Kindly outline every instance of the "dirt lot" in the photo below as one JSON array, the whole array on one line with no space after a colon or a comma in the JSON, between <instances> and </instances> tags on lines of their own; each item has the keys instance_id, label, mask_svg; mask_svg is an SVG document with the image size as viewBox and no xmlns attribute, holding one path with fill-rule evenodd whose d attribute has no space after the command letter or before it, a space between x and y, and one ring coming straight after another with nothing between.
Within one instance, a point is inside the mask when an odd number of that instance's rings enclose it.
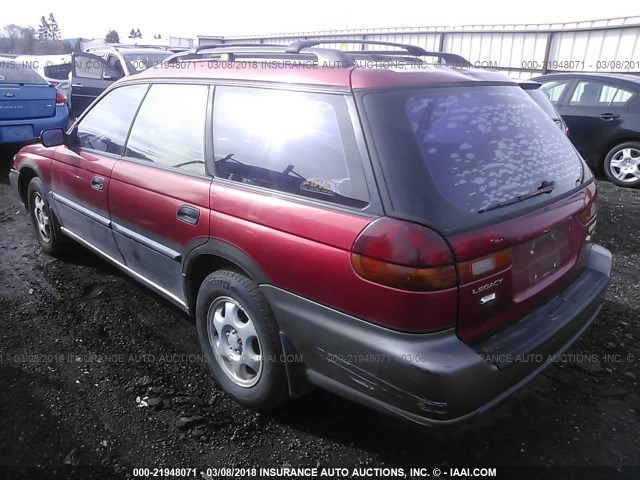
<instances>
[{"instance_id":1,"label":"dirt lot","mask_svg":"<svg viewBox=\"0 0 640 480\"><path fill-rule=\"evenodd\" d=\"M386 417L326 393L317 391L270 414L256 414L226 397L212 381L200 357L192 319L80 247L63 260L41 254L27 216L7 183L8 154L4 151L0 179L0 465L103 465L120 477L130 473L130 466L327 466L475 466L640 465L640 399L638 385L640 354L640 191L619 188L599 181L600 205L597 240L614 253L614 277L600 317L570 352L571 358L554 366L517 394L487 414L463 425L448 428L424 429Z\"/></svg>"}]
</instances>

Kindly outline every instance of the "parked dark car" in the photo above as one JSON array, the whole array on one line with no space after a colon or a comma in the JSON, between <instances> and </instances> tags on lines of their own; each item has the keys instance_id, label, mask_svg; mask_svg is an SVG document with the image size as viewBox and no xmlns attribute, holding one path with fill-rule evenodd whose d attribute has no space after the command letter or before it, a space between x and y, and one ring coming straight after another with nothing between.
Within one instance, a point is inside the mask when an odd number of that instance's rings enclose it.
<instances>
[{"instance_id":1,"label":"parked dark car","mask_svg":"<svg viewBox=\"0 0 640 480\"><path fill-rule=\"evenodd\" d=\"M519 83L521 87L556 124L565 135L568 135L568 128L562 117L548 97L541 88L542 84L537 82L529 81Z\"/></svg>"},{"instance_id":2,"label":"parked dark car","mask_svg":"<svg viewBox=\"0 0 640 480\"><path fill-rule=\"evenodd\" d=\"M322 41L307 41L280 47L219 47L220 61L190 59L187 64L152 69L117 82L90 106L66 134L59 129L42 133L42 144L26 147L16 157L9 177L30 213L42 250L59 255L71 239L82 244L195 317L200 343L214 377L230 396L255 409L270 409L317 386L386 413L423 424L447 424L483 412L529 382L575 342L597 316L610 277L611 253L591 241L596 222L596 188L592 174L564 134L515 82L500 73L427 64L411 73L382 67L354 68L354 62L371 54L314 48ZM430 55L419 47L382 43L405 49L412 55Z\"/></svg>"},{"instance_id":3,"label":"parked dark car","mask_svg":"<svg viewBox=\"0 0 640 480\"><path fill-rule=\"evenodd\" d=\"M568 73L546 75L532 79L543 84L542 88L563 117L569 129L572 141L578 150L592 168L603 171L609 180L620 186L640 186L640 77L632 75L618 74L598 74Z\"/></svg>"},{"instance_id":4,"label":"parked dark car","mask_svg":"<svg viewBox=\"0 0 640 480\"><path fill-rule=\"evenodd\" d=\"M47 129L68 127L68 111L64 97L61 92L51 85L34 70L11 58L0 57L0 144L23 144L39 137L42 131Z\"/></svg>"}]
</instances>

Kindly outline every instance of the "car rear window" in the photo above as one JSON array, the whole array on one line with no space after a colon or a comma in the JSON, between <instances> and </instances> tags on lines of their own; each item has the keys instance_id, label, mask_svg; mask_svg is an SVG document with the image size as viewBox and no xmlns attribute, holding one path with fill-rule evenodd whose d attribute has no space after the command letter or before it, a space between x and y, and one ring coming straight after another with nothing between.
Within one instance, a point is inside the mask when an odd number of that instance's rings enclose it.
<instances>
[{"instance_id":1,"label":"car rear window","mask_svg":"<svg viewBox=\"0 0 640 480\"><path fill-rule=\"evenodd\" d=\"M0 84L47 84L47 82L36 72L32 69L25 66L22 63L11 60L0 60Z\"/></svg>"},{"instance_id":2,"label":"car rear window","mask_svg":"<svg viewBox=\"0 0 640 480\"><path fill-rule=\"evenodd\" d=\"M44 73L46 77L58 80L68 80L68 75L72 66L70 62L66 64L52 65L44 67Z\"/></svg>"},{"instance_id":3,"label":"car rear window","mask_svg":"<svg viewBox=\"0 0 640 480\"><path fill-rule=\"evenodd\" d=\"M540 204L576 189L584 180L583 162L567 139L549 116L518 86L490 86L486 85L378 92L363 95L364 106L395 213L428 222L448 231L464 229L491 221ZM545 182L554 182L554 191L502 208L486 211L497 204L537 190Z\"/></svg>"}]
</instances>

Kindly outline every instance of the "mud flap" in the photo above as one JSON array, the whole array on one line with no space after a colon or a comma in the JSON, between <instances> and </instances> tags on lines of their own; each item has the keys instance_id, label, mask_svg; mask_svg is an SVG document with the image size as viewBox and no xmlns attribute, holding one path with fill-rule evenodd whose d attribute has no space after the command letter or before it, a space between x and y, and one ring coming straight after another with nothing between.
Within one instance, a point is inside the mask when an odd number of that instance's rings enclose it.
<instances>
[{"instance_id":1,"label":"mud flap","mask_svg":"<svg viewBox=\"0 0 640 480\"><path fill-rule=\"evenodd\" d=\"M291 398L297 398L305 395L315 389L309 381L306 371L305 365L301 355L295 349L284 332L280 331L279 333L284 357L283 362L285 367L289 392Z\"/></svg>"}]
</instances>

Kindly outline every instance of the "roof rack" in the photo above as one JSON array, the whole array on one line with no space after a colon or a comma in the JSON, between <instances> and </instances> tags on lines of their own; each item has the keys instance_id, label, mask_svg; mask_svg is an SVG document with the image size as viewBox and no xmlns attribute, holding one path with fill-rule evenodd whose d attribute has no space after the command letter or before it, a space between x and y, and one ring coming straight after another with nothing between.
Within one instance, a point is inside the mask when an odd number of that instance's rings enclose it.
<instances>
[{"instance_id":1,"label":"roof rack","mask_svg":"<svg viewBox=\"0 0 640 480\"><path fill-rule=\"evenodd\" d=\"M401 61L421 61L417 58L407 59L407 55L413 57L434 57L448 64L463 67L468 67L472 64L460 55L449 53L427 51L421 47L413 45L382 41L351 39L310 39L294 42L288 45L256 43L237 43L200 45L190 50L178 53L168 58L166 62L173 63L180 59L189 60L203 58L206 51L223 58L227 61L233 61L243 55L255 57L270 58L274 56L301 60L300 56L313 55L319 63L331 63L345 67L355 66L354 57L395 56L401 56ZM343 44L376 45L401 48L403 50L367 50L347 51L331 48L315 48L320 44Z\"/></svg>"},{"instance_id":2,"label":"roof rack","mask_svg":"<svg viewBox=\"0 0 640 480\"><path fill-rule=\"evenodd\" d=\"M276 47L283 49L287 47L286 45L273 44L259 43L235 43L208 44L206 44L197 46L191 50L194 53L198 53L203 50L207 50L232 47L231 48L237 47L258 48L265 47L269 48Z\"/></svg>"},{"instance_id":3,"label":"roof rack","mask_svg":"<svg viewBox=\"0 0 640 480\"><path fill-rule=\"evenodd\" d=\"M217 54L221 55L226 54L231 55L235 53L253 53L260 50L264 53L268 50L273 53L280 52L284 52L286 45L254 43L230 43L226 44L211 44L199 45L194 48L176 53L164 60L167 63L174 63L181 59L186 60L191 60L204 58L205 51L215 50ZM235 59L231 56L226 59L231 62Z\"/></svg>"},{"instance_id":4,"label":"roof rack","mask_svg":"<svg viewBox=\"0 0 640 480\"><path fill-rule=\"evenodd\" d=\"M124 44L116 43L114 44L107 44L99 46L91 47L85 50L88 52L98 50L103 50L108 49L117 51L131 49L149 49L166 50L168 51L171 47L160 46L156 45L140 44Z\"/></svg>"},{"instance_id":5,"label":"roof rack","mask_svg":"<svg viewBox=\"0 0 640 480\"><path fill-rule=\"evenodd\" d=\"M289 53L300 53L301 50L329 43L334 44L359 44L364 46L369 45L391 46L404 49L408 54L419 57L422 56L430 56L439 58L447 63L468 65L471 63L460 55L448 53L427 51L421 47L413 45L383 41L352 39L310 39L291 43L286 50ZM376 53L393 54L397 52L391 51L367 50L363 49L356 53ZM357 52L348 52L352 54Z\"/></svg>"}]
</instances>

